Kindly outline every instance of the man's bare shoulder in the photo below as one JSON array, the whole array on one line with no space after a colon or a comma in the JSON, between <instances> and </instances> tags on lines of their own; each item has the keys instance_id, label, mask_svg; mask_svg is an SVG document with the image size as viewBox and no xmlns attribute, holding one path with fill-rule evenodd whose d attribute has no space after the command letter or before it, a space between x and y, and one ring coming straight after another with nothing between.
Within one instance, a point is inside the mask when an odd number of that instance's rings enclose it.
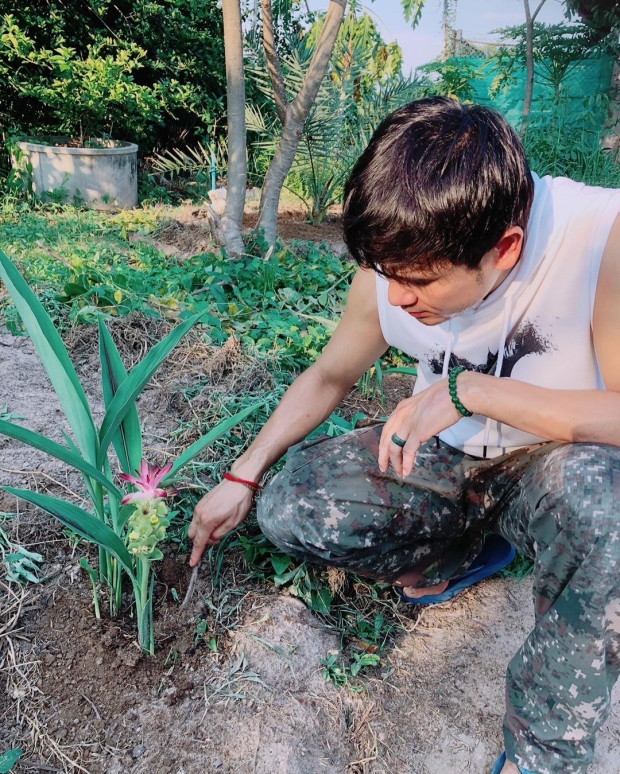
<instances>
[{"instance_id":1,"label":"man's bare shoulder","mask_svg":"<svg viewBox=\"0 0 620 774\"><path fill-rule=\"evenodd\" d=\"M351 385L389 348L382 335L379 318L376 291L376 276L374 271L359 269L356 273L351 284L344 313L341 320L319 359L315 365L323 372L324 378Z\"/></svg>"},{"instance_id":2,"label":"man's bare shoulder","mask_svg":"<svg viewBox=\"0 0 620 774\"><path fill-rule=\"evenodd\" d=\"M356 272L351 284L347 301L347 306L352 305L361 310L377 310L376 281L376 273L369 269L364 269L360 268Z\"/></svg>"},{"instance_id":3,"label":"man's bare shoulder","mask_svg":"<svg viewBox=\"0 0 620 774\"><path fill-rule=\"evenodd\" d=\"M620 328L620 214L618 214L608 237L601 264L597 285L593 317L593 330L594 342L600 369L606 388L620 392L620 357L618 347L618 332Z\"/></svg>"}]
</instances>

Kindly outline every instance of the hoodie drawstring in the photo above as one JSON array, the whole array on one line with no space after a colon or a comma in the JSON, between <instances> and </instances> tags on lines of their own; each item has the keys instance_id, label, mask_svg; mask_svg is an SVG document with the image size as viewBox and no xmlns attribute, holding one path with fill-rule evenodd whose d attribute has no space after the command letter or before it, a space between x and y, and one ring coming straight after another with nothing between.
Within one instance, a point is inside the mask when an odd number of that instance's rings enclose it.
<instances>
[{"instance_id":1,"label":"hoodie drawstring","mask_svg":"<svg viewBox=\"0 0 620 774\"><path fill-rule=\"evenodd\" d=\"M452 319L449 319L448 324L448 334L446 346L443 363L442 374L442 379L447 377L448 375L450 364L450 360L452 352L452 348L454 336L452 326Z\"/></svg>"},{"instance_id":2,"label":"hoodie drawstring","mask_svg":"<svg viewBox=\"0 0 620 774\"><path fill-rule=\"evenodd\" d=\"M507 293L505 300L504 313L502 331L499 344L497 360L494 376L500 379L504 360L506 343L508 336L510 321L512 314L513 302L512 293ZM491 425L494 420L487 418L485 425L485 429L483 439L483 458L487 459L487 448L490 435ZM497 427L497 440L500 441L500 423L496 421Z\"/></svg>"}]
</instances>

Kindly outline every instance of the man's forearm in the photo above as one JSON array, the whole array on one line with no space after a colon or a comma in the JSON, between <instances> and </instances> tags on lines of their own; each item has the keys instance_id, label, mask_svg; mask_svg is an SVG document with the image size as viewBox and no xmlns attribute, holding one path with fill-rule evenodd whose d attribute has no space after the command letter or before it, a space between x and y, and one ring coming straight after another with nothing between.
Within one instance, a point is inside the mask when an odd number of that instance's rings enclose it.
<instances>
[{"instance_id":1,"label":"man's forearm","mask_svg":"<svg viewBox=\"0 0 620 774\"><path fill-rule=\"evenodd\" d=\"M620 393L610 391L588 390L557 390L544 388L511 379L502 379L474 372L465 372L458 376L458 392L461 402L471 411L519 429L551 440L570 443L579 442L591 442L620 446Z\"/></svg>"},{"instance_id":2,"label":"man's forearm","mask_svg":"<svg viewBox=\"0 0 620 774\"><path fill-rule=\"evenodd\" d=\"M279 459L290 446L300 441L328 417L346 394L349 387L324 380L319 369L313 366L301 374L288 389L274 412L248 449L232 466L233 472L239 476L258 481L269 467Z\"/></svg>"}]
</instances>

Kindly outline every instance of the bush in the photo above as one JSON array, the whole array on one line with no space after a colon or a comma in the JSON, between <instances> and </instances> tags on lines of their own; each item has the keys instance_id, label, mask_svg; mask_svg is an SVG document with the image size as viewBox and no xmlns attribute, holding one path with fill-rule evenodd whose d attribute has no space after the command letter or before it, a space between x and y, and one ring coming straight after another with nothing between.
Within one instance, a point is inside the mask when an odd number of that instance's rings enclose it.
<instances>
[{"instance_id":1,"label":"bush","mask_svg":"<svg viewBox=\"0 0 620 774\"><path fill-rule=\"evenodd\" d=\"M119 139L139 142L143 153L174 146L192 136L204 137L221 114L225 87L225 76L221 16L216 0L101 0L88 5L78 0L49 0L43 8L34 0L20 6L0 0L0 125L27 134L69 133L76 136L110 134Z\"/></svg>"}]
</instances>

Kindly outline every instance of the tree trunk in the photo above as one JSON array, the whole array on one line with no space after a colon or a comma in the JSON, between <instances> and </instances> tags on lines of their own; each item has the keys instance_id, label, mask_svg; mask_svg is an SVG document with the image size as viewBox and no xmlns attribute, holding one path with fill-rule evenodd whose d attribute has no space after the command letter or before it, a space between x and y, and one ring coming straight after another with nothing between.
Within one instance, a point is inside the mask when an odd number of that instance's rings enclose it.
<instances>
[{"instance_id":1,"label":"tree trunk","mask_svg":"<svg viewBox=\"0 0 620 774\"><path fill-rule=\"evenodd\" d=\"M524 100L521 119L521 134L524 135L527 130L532 101L534 80L534 54L533 50L534 28L534 22L546 0L541 0L536 10L531 14L528 0L524 0L524 4L526 19L526 84Z\"/></svg>"},{"instance_id":2,"label":"tree trunk","mask_svg":"<svg viewBox=\"0 0 620 774\"><path fill-rule=\"evenodd\" d=\"M228 161L227 190L225 209L222 217L217 226L216 235L228 253L237 256L245 251L241 231L246 192L247 170L245 113L245 97L242 30L241 21L240 0L222 0L227 91Z\"/></svg>"},{"instance_id":3,"label":"tree trunk","mask_svg":"<svg viewBox=\"0 0 620 774\"><path fill-rule=\"evenodd\" d=\"M616 60L613 72L610 93L609 117L604 127L605 134L602 140L602 148L620 152L620 139L619 135L620 121L620 58Z\"/></svg>"},{"instance_id":4,"label":"tree trunk","mask_svg":"<svg viewBox=\"0 0 620 774\"><path fill-rule=\"evenodd\" d=\"M282 136L263 183L257 228L264 230L264 235L268 244L273 245L277 235L277 211L282 186L293 162L306 120L318 93L329 62L346 7L346 0L331 0L325 18L323 28L302 87L293 102L286 107Z\"/></svg>"}]
</instances>

